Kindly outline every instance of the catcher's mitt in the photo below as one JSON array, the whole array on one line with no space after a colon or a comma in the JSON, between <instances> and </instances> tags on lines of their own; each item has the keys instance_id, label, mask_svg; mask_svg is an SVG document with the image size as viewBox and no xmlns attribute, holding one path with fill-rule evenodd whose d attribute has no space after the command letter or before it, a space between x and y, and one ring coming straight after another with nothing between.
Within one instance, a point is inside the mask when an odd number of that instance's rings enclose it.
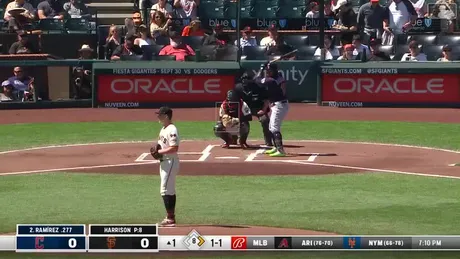
<instances>
[{"instance_id":1,"label":"catcher's mitt","mask_svg":"<svg viewBox=\"0 0 460 259\"><path fill-rule=\"evenodd\" d=\"M225 128L232 128L239 125L237 124L241 123L240 122L238 118L233 118L230 116L226 114L222 116L222 123Z\"/></svg>"},{"instance_id":2,"label":"catcher's mitt","mask_svg":"<svg viewBox=\"0 0 460 259\"><path fill-rule=\"evenodd\" d=\"M152 147L151 146L150 152L153 158L157 160L161 160L163 157L163 155L157 152L161 149L161 147L158 143L156 146Z\"/></svg>"}]
</instances>

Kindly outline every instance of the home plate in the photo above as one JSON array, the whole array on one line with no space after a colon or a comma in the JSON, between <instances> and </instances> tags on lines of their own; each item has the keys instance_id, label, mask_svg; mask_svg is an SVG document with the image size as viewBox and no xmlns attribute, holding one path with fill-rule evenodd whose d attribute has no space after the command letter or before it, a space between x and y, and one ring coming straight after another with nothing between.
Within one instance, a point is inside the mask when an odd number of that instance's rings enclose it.
<instances>
[{"instance_id":1,"label":"home plate","mask_svg":"<svg viewBox=\"0 0 460 259\"><path fill-rule=\"evenodd\" d=\"M220 157L215 157L215 159L238 159L241 157L227 156L224 156Z\"/></svg>"}]
</instances>

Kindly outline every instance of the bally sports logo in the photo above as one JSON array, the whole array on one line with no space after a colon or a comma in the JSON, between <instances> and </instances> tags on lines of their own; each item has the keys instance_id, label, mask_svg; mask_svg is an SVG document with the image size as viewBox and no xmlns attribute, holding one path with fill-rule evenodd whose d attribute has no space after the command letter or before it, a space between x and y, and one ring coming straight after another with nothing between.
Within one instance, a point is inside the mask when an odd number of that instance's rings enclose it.
<instances>
[{"instance_id":1,"label":"bally sports logo","mask_svg":"<svg viewBox=\"0 0 460 259\"><path fill-rule=\"evenodd\" d=\"M233 89L235 80L234 76L222 75L223 76L213 75L139 75L134 76L128 75L100 75L97 80L97 100L99 103L128 102L145 102L149 103L158 102L166 103L171 102L213 102L222 101L225 97L227 91Z\"/></svg>"},{"instance_id":2,"label":"bally sports logo","mask_svg":"<svg viewBox=\"0 0 460 259\"><path fill-rule=\"evenodd\" d=\"M234 250L242 250L247 249L247 237L232 236L231 239L231 249Z\"/></svg>"},{"instance_id":3,"label":"bally sports logo","mask_svg":"<svg viewBox=\"0 0 460 259\"><path fill-rule=\"evenodd\" d=\"M458 75L448 74L438 74L434 75L420 74L394 74L390 75L372 74L322 74L322 101L351 102L355 102L406 103L414 102L421 103L458 102L460 98L460 94L459 85L460 81Z\"/></svg>"}]
</instances>

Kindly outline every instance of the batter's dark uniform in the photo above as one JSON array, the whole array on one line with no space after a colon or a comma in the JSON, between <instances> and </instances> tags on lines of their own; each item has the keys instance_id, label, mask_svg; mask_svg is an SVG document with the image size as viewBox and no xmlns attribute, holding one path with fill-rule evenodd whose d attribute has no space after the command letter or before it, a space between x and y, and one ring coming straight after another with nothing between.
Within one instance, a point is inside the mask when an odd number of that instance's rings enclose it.
<instances>
[{"instance_id":1,"label":"batter's dark uniform","mask_svg":"<svg viewBox=\"0 0 460 259\"><path fill-rule=\"evenodd\" d=\"M261 66L261 70L256 77L256 83L267 89L267 100L270 104L270 114L269 129L273 136L275 147L271 150L266 151L265 153L271 156L285 156L285 153L282 141L281 128L282 121L283 121L289 110L289 104L286 96L281 86L284 80L279 72L276 64L271 63Z\"/></svg>"},{"instance_id":2,"label":"batter's dark uniform","mask_svg":"<svg viewBox=\"0 0 460 259\"><path fill-rule=\"evenodd\" d=\"M262 127L264 137L265 145L268 146L273 146L273 138L272 134L269 129L269 109L263 114L259 116L258 112L263 109L264 102L267 98L267 90L263 87L260 86L245 72L241 78L241 82L236 85L234 90L243 101L250 107L252 115L257 117Z\"/></svg>"}]
</instances>

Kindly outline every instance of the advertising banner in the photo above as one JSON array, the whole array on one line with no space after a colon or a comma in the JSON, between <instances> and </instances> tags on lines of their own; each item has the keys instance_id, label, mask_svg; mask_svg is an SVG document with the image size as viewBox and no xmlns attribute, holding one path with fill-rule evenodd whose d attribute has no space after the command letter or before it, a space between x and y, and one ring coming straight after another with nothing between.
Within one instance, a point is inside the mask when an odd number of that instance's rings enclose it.
<instances>
[{"instance_id":1,"label":"advertising banner","mask_svg":"<svg viewBox=\"0 0 460 259\"><path fill-rule=\"evenodd\" d=\"M414 103L438 104L445 103L460 103L460 80L458 75L454 74L322 74L322 101L332 103L336 106L347 107L360 107L359 103L396 103L394 104L403 103L407 104Z\"/></svg>"},{"instance_id":2,"label":"advertising banner","mask_svg":"<svg viewBox=\"0 0 460 259\"><path fill-rule=\"evenodd\" d=\"M146 106L142 104L155 103L212 103L224 100L226 96L227 91L233 89L235 83L235 79L233 75L102 75L98 76L97 100L99 105L106 107L130 108Z\"/></svg>"}]
</instances>

